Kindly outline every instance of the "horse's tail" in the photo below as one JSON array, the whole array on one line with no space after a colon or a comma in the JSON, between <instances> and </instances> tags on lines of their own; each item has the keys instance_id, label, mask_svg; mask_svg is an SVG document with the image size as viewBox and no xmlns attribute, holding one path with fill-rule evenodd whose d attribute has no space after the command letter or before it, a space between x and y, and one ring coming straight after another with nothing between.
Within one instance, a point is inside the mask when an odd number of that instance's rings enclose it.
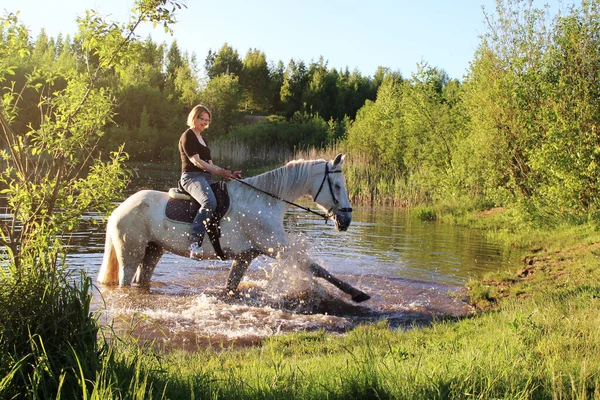
<instances>
[{"instance_id":1,"label":"horse's tail","mask_svg":"<svg viewBox=\"0 0 600 400\"><path fill-rule=\"evenodd\" d=\"M104 254L102 264L99 270L97 281L102 284L107 285L114 285L118 283L119 279L119 265L114 245L112 239L110 230L107 225Z\"/></svg>"}]
</instances>

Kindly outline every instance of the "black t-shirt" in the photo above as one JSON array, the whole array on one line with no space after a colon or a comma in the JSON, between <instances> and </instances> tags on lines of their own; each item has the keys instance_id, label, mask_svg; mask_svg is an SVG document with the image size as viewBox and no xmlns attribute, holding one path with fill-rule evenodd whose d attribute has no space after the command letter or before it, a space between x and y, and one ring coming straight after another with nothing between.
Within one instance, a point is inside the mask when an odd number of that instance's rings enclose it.
<instances>
[{"instance_id":1,"label":"black t-shirt","mask_svg":"<svg viewBox=\"0 0 600 400\"><path fill-rule=\"evenodd\" d=\"M195 166L188 158L198 153L200 159L207 162L211 162L211 153L209 148L200 143L192 129L187 129L181 136L178 144L181 160L181 172L204 172L204 170Z\"/></svg>"}]
</instances>

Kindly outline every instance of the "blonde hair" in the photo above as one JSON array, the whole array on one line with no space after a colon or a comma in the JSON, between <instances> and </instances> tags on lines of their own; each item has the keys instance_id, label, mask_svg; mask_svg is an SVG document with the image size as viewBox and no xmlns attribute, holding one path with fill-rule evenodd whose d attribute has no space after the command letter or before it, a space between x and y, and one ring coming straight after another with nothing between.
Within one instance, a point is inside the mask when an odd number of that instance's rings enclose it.
<instances>
[{"instance_id":1,"label":"blonde hair","mask_svg":"<svg viewBox=\"0 0 600 400\"><path fill-rule=\"evenodd\" d=\"M187 123L188 127L193 128L194 126L194 120L200 115L204 113L208 113L210 119L212 119L212 116L210 111L206 106L199 104L198 103L189 113L187 119Z\"/></svg>"}]
</instances>

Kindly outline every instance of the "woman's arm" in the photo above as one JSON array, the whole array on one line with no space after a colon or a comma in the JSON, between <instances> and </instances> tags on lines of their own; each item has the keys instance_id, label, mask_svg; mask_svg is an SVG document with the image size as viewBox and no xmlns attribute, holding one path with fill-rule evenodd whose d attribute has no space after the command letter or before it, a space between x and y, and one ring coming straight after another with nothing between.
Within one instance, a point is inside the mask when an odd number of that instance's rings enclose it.
<instances>
[{"instance_id":1,"label":"woman's arm","mask_svg":"<svg viewBox=\"0 0 600 400\"><path fill-rule=\"evenodd\" d=\"M213 161L207 162L201 159L198 154L193 154L189 159L191 163L200 168L206 171L211 173L222 177L228 179L241 179L241 171L237 171L233 172L227 169L224 169L211 162Z\"/></svg>"}]
</instances>

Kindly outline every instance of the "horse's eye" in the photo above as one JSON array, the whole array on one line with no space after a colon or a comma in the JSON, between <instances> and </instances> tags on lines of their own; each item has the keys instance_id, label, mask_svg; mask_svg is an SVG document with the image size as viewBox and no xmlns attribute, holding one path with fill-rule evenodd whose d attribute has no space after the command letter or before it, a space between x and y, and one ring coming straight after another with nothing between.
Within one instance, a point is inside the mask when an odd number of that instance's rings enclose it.
<instances>
[{"instance_id":1,"label":"horse's eye","mask_svg":"<svg viewBox=\"0 0 600 400\"><path fill-rule=\"evenodd\" d=\"M335 189L340 190L341 189L341 185L336 183L335 186L334 184Z\"/></svg>"}]
</instances>

